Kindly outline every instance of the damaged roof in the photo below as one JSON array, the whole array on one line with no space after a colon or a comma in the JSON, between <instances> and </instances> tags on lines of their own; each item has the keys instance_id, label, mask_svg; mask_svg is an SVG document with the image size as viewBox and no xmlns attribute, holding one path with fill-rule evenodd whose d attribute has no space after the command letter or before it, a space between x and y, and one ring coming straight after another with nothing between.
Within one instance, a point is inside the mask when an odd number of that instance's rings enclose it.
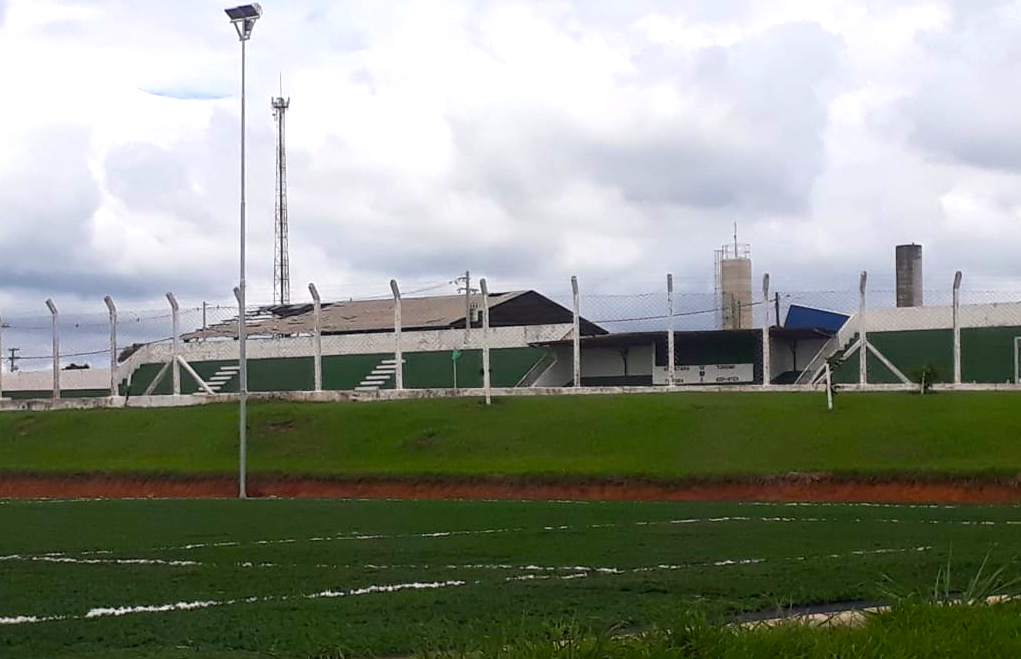
<instances>
[{"instance_id":1,"label":"damaged roof","mask_svg":"<svg viewBox=\"0 0 1021 659\"><path fill-rule=\"evenodd\" d=\"M321 330L323 334L342 334L388 332L394 330L394 299L386 299L325 302L321 304ZM466 301L464 294L403 298L401 306L402 330L431 330L465 328ZM505 305L509 317L499 318L492 326L555 324L570 322L571 311L532 290L489 294L490 317L500 316L499 307L515 300L520 302L513 310ZM296 305L282 305L263 307L246 319L246 336L282 336L314 333L314 309L311 303ZM182 335L185 341L213 338L237 338L237 318L230 320ZM605 333L603 329L583 319L582 334ZM472 306L481 306L481 295L472 295ZM473 320L473 326L481 325Z\"/></svg>"}]
</instances>

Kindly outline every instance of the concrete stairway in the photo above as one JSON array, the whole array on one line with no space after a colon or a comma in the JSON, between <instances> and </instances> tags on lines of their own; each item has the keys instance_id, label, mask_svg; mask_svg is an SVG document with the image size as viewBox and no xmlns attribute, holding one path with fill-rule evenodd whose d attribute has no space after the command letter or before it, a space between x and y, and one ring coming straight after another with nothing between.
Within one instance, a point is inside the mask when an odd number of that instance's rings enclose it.
<instances>
[{"instance_id":1,"label":"concrete stairway","mask_svg":"<svg viewBox=\"0 0 1021 659\"><path fill-rule=\"evenodd\" d=\"M359 384L354 391L377 391L383 387L391 378L395 376L397 366L396 359L383 359ZM407 360L403 360L405 364Z\"/></svg>"}]
</instances>

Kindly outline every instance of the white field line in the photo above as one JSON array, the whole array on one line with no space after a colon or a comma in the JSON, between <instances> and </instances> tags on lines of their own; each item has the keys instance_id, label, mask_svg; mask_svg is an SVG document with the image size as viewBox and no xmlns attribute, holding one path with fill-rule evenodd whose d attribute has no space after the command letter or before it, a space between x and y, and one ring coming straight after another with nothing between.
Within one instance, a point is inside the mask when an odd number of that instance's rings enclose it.
<instances>
[{"instance_id":1,"label":"white field line","mask_svg":"<svg viewBox=\"0 0 1021 659\"><path fill-rule=\"evenodd\" d=\"M55 621L78 620L113 617L143 613L157 613L192 610L246 603L273 602L303 599L333 598L395 592L406 590L434 589L467 585L465 580L448 580L446 581L416 582L369 586L347 590L326 590L310 594L295 596L272 596L240 598L224 600L202 600L155 605L95 607L80 615L22 616L0 617L0 625L19 625ZM528 565L524 566L484 565L446 566L458 568L500 569L505 568L527 570L527 574L505 578L504 581L546 580L550 579L567 580L586 578L594 574L605 574L614 575L665 570L676 570L700 567L723 567L756 564L772 561L800 561L831 558L835 559L867 555L929 551L933 547L923 546L909 548L862 550L811 557L801 556L776 559L751 558L718 560L709 562L672 565L666 564L634 568L619 568L576 566L548 566ZM542 574L559 571L570 571L567 575ZM380 569L387 566L373 566Z\"/></svg>"},{"instance_id":2,"label":"white field line","mask_svg":"<svg viewBox=\"0 0 1021 659\"><path fill-rule=\"evenodd\" d=\"M786 557L768 559L760 558L727 559L679 564L664 564L632 568L588 568L584 566L544 568L538 570L553 571L569 570L575 572L564 577L553 574L532 573L506 578L505 581L519 581L557 579L561 580L582 578L595 574L609 574L613 575L641 573L657 571L672 571L696 568L727 567L782 562L799 562L815 560L842 559L853 557L901 553L917 553L930 551L933 546L917 546L919 547L858 550L842 553L836 553L823 555Z\"/></svg>"},{"instance_id":3,"label":"white field line","mask_svg":"<svg viewBox=\"0 0 1021 659\"><path fill-rule=\"evenodd\" d=\"M721 517L689 518L633 522L624 524L614 523L533 527L499 528L472 530L459 530L413 533L381 533L373 534L351 533L303 538L268 539L249 541L225 541L193 543L183 545L155 547L145 551L187 551L199 549L212 548L291 544L310 542L329 542L386 540L420 538L436 538L513 533L571 531L575 530L623 528L635 526L705 524L715 524L739 522L752 522L794 524L804 523L808 524L825 523L845 524L849 523L866 524L917 524L979 526L1021 525L1021 520L994 521L990 520L952 520L876 518L779 517L723 516ZM52 552L56 554L102 555L114 553L111 549L58 552Z\"/></svg>"},{"instance_id":4,"label":"white field line","mask_svg":"<svg viewBox=\"0 0 1021 659\"><path fill-rule=\"evenodd\" d=\"M527 575L509 578L505 580L520 580L542 578L563 578L553 574L559 572L571 572L570 579L590 574L619 575L657 571L669 571L693 568L722 567L758 564L768 562L791 562L827 559L836 559L860 556L930 551L932 546L905 548L854 550L849 552L812 556L785 557L768 559L760 558L721 559L699 562L632 567L616 567L575 565L553 566L530 564L482 564L478 563L433 565L421 564L314 564L316 569L347 570L429 570L522 571ZM74 558L59 554L32 556L14 554L0 557L0 562L11 561L29 561L76 565L133 565L179 567L209 567L262 568L301 567L303 564L242 561L228 564L185 560L169 560L149 558L118 558L86 559Z\"/></svg>"},{"instance_id":5,"label":"white field line","mask_svg":"<svg viewBox=\"0 0 1021 659\"><path fill-rule=\"evenodd\" d=\"M74 558L59 554L28 556L17 554L0 556L0 562L9 561L20 561L43 562L63 564L79 564L94 565L105 564L128 565L153 565L179 567L199 566L203 563L189 560L169 560L149 558L92 559Z\"/></svg>"},{"instance_id":6,"label":"white field line","mask_svg":"<svg viewBox=\"0 0 1021 659\"><path fill-rule=\"evenodd\" d=\"M247 603L274 602L305 599L310 600L318 599L360 596L381 593L391 593L406 590L425 590L462 586L467 583L458 579L439 582L421 582L375 585L347 590L326 590L315 593L300 595L253 597L222 600L203 600L155 605L147 605L100 607L92 608L83 614L73 615L0 617L0 625L15 625L54 621L81 620L130 615L144 613L159 613L175 611L185 611Z\"/></svg>"}]
</instances>

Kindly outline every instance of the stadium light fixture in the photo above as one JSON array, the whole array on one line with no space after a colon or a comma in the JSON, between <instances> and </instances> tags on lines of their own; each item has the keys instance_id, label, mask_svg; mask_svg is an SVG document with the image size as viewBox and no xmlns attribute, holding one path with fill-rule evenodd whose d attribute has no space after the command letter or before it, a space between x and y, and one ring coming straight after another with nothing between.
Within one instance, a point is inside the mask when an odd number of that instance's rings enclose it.
<instances>
[{"instance_id":1,"label":"stadium light fixture","mask_svg":"<svg viewBox=\"0 0 1021 659\"><path fill-rule=\"evenodd\" d=\"M262 16L262 7L257 3L238 6L233 8L225 9L225 12L234 26L237 32L240 41L244 42L249 39L256 20Z\"/></svg>"},{"instance_id":2,"label":"stadium light fixture","mask_svg":"<svg viewBox=\"0 0 1021 659\"><path fill-rule=\"evenodd\" d=\"M247 369L246 344L246 262L245 258L246 230L246 152L245 147L246 123L246 43L250 37L256 20L262 16L262 10L260 4L254 3L226 9L225 12L236 29L241 46L240 146L240 280L237 292L239 307L238 337L239 343L239 498L247 498L246 480L247 464Z\"/></svg>"}]
</instances>

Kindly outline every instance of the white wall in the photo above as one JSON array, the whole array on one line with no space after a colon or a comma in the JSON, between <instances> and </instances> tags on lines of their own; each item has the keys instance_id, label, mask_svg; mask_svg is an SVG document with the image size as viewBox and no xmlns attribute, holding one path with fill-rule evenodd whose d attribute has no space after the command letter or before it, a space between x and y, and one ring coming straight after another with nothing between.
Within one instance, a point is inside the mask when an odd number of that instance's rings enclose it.
<instances>
[{"instance_id":1,"label":"white wall","mask_svg":"<svg viewBox=\"0 0 1021 659\"><path fill-rule=\"evenodd\" d=\"M951 306L932 306L877 309L867 309L866 314L866 330L870 332L936 329L951 329L953 325L953 312ZM962 328L1012 326L1021 325L1021 302L960 305L960 323ZM858 313L851 316L838 333L839 344L844 347L858 331Z\"/></svg>"},{"instance_id":2,"label":"white wall","mask_svg":"<svg viewBox=\"0 0 1021 659\"><path fill-rule=\"evenodd\" d=\"M772 337L770 343L771 379L785 372L795 370L803 370L807 368L812 360L826 343L829 338L807 339L801 339L796 342L796 354L792 356L789 341Z\"/></svg>"},{"instance_id":3,"label":"white wall","mask_svg":"<svg viewBox=\"0 0 1021 659\"><path fill-rule=\"evenodd\" d=\"M53 384L52 370L39 370L29 371L20 370L12 372L4 372L2 379L3 391L47 391L52 390ZM61 370L60 375L60 386L61 390L78 389L108 389L110 385L110 369L91 369Z\"/></svg>"}]
</instances>

